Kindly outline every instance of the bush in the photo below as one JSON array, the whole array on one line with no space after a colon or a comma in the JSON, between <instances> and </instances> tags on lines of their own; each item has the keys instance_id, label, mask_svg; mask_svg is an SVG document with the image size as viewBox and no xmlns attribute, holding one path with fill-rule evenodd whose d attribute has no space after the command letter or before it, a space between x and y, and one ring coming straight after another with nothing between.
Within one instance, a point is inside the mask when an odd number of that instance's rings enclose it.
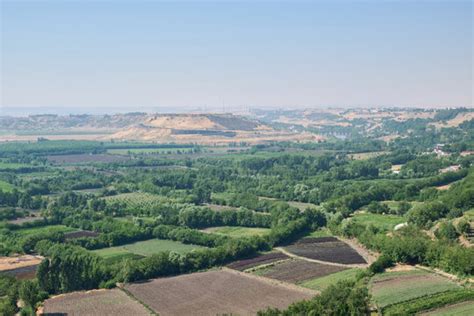
<instances>
[{"instance_id":1,"label":"bush","mask_svg":"<svg viewBox=\"0 0 474 316\"><path fill-rule=\"evenodd\" d=\"M392 259L388 255L382 254L376 261L371 264L369 268L370 272L374 273L375 274L384 272L386 268L391 267L395 264L394 263Z\"/></svg>"}]
</instances>

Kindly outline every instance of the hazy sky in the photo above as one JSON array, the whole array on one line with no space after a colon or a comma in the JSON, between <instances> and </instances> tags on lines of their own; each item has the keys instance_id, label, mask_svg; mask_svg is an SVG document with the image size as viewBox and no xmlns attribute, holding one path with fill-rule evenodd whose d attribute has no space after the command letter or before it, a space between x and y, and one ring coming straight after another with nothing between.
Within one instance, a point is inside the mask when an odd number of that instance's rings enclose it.
<instances>
[{"instance_id":1,"label":"hazy sky","mask_svg":"<svg viewBox=\"0 0 474 316\"><path fill-rule=\"evenodd\" d=\"M181 108L202 106L217 107L260 106L292 107L382 105L415 106L473 106L473 6L471 1L338 1L276 2L266 1L228 2L90 1L1 1L1 104L4 108L37 107L62 107L67 109L110 108L137 110L153 107Z\"/></svg>"}]
</instances>

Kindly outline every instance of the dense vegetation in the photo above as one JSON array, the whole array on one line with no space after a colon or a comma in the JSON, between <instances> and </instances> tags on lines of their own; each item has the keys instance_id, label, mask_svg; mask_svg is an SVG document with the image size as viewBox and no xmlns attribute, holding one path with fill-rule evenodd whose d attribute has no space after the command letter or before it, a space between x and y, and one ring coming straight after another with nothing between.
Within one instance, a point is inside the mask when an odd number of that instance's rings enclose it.
<instances>
[{"instance_id":1,"label":"dense vegetation","mask_svg":"<svg viewBox=\"0 0 474 316\"><path fill-rule=\"evenodd\" d=\"M322 314L327 315L359 315L368 313L369 297L366 285L367 277L397 263L421 264L465 277L474 275L474 248L465 247L460 240L468 238L471 228L467 212L474 207L474 156L460 153L473 147L473 122L461 124L458 128L432 129L428 122L412 121L383 121L386 131L396 131L407 136L388 143L374 138L355 136L349 140L332 139L321 143L279 143L249 147L240 153L228 152L222 156L192 155L204 149L195 145L125 143L121 142L51 141L0 144L0 179L9 189L0 189L0 253L5 256L16 254L39 254L45 256L33 281L18 281L5 275L0 278L0 314L10 315L18 311L16 302L20 297L25 303L23 313L31 312L48 295L86 289L114 287L117 282L129 282L196 271L226 264L293 241L319 228L327 226L334 234L358 239L365 246L380 253L379 259L354 282L344 282L330 287L313 300L297 303L284 311L269 309L260 315ZM182 254L171 251L160 251L148 256L130 256L114 262L107 261L92 251L153 239L168 240L204 247ZM71 165L52 162L47 155L104 154L110 149L140 149L192 149L189 153L178 159L139 151L122 153L131 159ZM219 226L267 228L261 236L228 236L203 230ZM437 119L448 120L460 112L440 112ZM444 156L433 153L434 145L444 142ZM84 232L84 236L68 238L70 232ZM375 153L357 160L352 154ZM437 302L449 299L445 297L432 297ZM394 225L405 223L401 229L393 230ZM420 303L412 302L413 310L417 309Z\"/></svg>"}]
</instances>

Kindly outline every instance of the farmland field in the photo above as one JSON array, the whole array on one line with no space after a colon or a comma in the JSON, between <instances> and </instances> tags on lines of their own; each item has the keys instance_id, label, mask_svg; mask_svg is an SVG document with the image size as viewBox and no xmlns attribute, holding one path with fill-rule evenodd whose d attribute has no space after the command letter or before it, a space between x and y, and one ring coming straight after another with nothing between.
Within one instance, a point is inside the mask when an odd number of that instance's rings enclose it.
<instances>
[{"instance_id":1,"label":"farmland field","mask_svg":"<svg viewBox=\"0 0 474 316\"><path fill-rule=\"evenodd\" d=\"M127 148L125 149L108 149L107 152L108 154L117 155L128 155L129 153L134 154L176 154L178 151L182 153L192 153L192 148Z\"/></svg>"},{"instance_id":2,"label":"farmland field","mask_svg":"<svg viewBox=\"0 0 474 316\"><path fill-rule=\"evenodd\" d=\"M143 283L134 283L125 285L125 289L130 292L133 296L162 316L173 315L210 315L225 314L254 315L258 311L270 307L285 308L294 301L311 298L314 294L305 290L286 286L254 277L250 275L229 270L215 270L205 272L195 273L173 277L156 279Z\"/></svg>"},{"instance_id":3,"label":"farmland field","mask_svg":"<svg viewBox=\"0 0 474 316\"><path fill-rule=\"evenodd\" d=\"M125 161L131 159L126 156L115 155L101 154L72 154L70 155L53 155L47 156L48 161L57 164L71 164L94 163L107 163L120 162Z\"/></svg>"},{"instance_id":4,"label":"farmland field","mask_svg":"<svg viewBox=\"0 0 474 316\"><path fill-rule=\"evenodd\" d=\"M10 170L16 170L26 168L35 168L35 166L28 164L18 163L14 163L2 161L0 161L0 170L5 170L9 171Z\"/></svg>"},{"instance_id":5,"label":"farmland field","mask_svg":"<svg viewBox=\"0 0 474 316\"><path fill-rule=\"evenodd\" d=\"M350 246L334 237L322 237L316 238L310 237L308 238L304 238L284 248L287 250L287 251L298 256L304 257L317 260L342 264L367 264L363 257L352 248Z\"/></svg>"},{"instance_id":6,"label":"farmland field","mask_svg":"<svg viewBox=\"0 0 474 316\"><path fill-rule=\"evenodd\" d=\"M351 219L351 220L364 225L371 225L383 230L392 230L398 224L406 222L406 220L401 216L384 214L384 215L380 214L366 213L356 213Z\"/></svg>"},{"instance_id":7,"label":"farmland field","mask_svg":"<svg viewBox=\"0 0 474 316\"><path fill-rule=\"evenodd\" d=\"M363 270L355 268L356 269L348 269L333 273L329 275L306 280L298 284L301 286L312 289L322 291L331 285L337 283L338 281L355 279L356 275Z\"/></svg>"},{"instance_id":8,"label":"farmland field","mask_svg":"<svg viewBox=\"0 0 474 316\"><path fill-rule=\"evenodd\" d=\"M165 251L173 251L182 254L189 252L195 249L203 248L202 246L185 244L176 241L166 240L153 239L149 240L143 241L114 247L105 248L92 251L95 253L106 259L114 260L115 258L124 256L129 257L131 253L132 255L147 256L160 252Z\"/></svg>"},{"instance_id":9,"label":"farmland field","mask_svg":"<svg viewBox=\"0 0 474 316\"><path fill-rule=\"evenodd\" d=\"M297 283L309 279L326 276L339 271L345 270L345 268L331 265L327 265L295 259L290 259L285 261L279 262L274 265L261 269L255 270L255 274L282 281L293 283Z\"/></svg>"},{"instance_id":10,"label":"farmland field","mask_svg":"<svg viewBox=\"0 0 474 316\"><path fill-rule=\"evenodd\" d=\"M69 227L62 225L46 225L48 226L44 226L29 228L24 228L15 230L15 232L21 235L21 236L25 236L38 233L49 232L61 232L65 233L69 232L78 231L78 229Z\"/></svg>"},{"instance_id":11,"label":"farmland field","mask_svg":"<svg viewBox=\"0 0 474 316\"><path fill-rule=\"evenodd\" d=\"M120 289L113 289L111 290L98 290L83 292L75 292L56 296L49 299L44 302L43 313L46 315L88 315L126 315L143 316L152 314L146 308L136 301L131 298Z\"/></svg>"},{"instance_id":12,"label":"farmland field","mask_svg":"<svg viewBox=\"0 0 474 316\"><path fill-rule=\"evenodd\" d=\"M284 260L289 258L288 256L280 252L270 252L272 253L263 254L254 258L239 260L232 263L227 266L228 267L237 270L242 271L262 265L270 264L277 261Z\"/></svg>"},{"instance_id":13,"label":"farmland field","mask_svg":"<svg viewBox=\"0 0 474 316\"><path fill-rule=\"evenodd\" d=\"M472 316L474 309L474 301L465 301L467 302L463 302L451 305L446 306L435 310L419 314L422 316Z\"/></svg>"},{"instance_id":14,"label":"farmland field","mask_svg":"<svg viewBox=\"0 0 474 316\"><path fill-rule=\"evenodd\" d=\"M413 271L395 272L387 272L375 275L370 282L370 288L373 299L379 307L383 307L416 298L459 288L459 286L445 278L429 272L418 270L411 270Z\"/></svg>"},{"instance_id":15,"label":"farmland field","mask_svg":"<svg viewBox=\"0 0 474 316\"><path fill-rule=\"evenodd\" d=\"M125 203L129 208L142 209L151 208L156 205L160 205L165 202L170 200L168 198L161 196L148 193L135 192L131 193L126 193L105 197L106 202L118 202Z\"/></svg>"},{"instance_id":16,"label":"farmland field","mask_svg":"<svg viewBox=\"0 0 474 316\"><path fill-rule=\"evenodd\" d=\"M271 229L265 228L246 227L232 226L221 226L219 227L213 227L205 229L205 231L237 238L241 237L250 236L261 236L269 233Z\"/></svg>"}]
</instances>

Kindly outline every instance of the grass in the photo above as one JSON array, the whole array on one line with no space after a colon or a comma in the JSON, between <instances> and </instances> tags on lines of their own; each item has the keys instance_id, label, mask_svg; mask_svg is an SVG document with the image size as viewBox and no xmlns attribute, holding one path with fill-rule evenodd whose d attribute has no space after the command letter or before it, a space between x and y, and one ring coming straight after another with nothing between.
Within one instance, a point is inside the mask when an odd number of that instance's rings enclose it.
<instances>
[{"instance_id":1,"label":"grass","mask_svg":"<svg viewBox=\"0 0 474 316\"><path fill-rule=\"evenodd\" d=\"M15 230L15 232L22 236L26 236L39 233L50 232L62 232L64 233L69 232L78 231L78 229L69 227L62 225L46 225L48 226L34 227L30 228L26 228Z\"/></svg>"},{"instance_id":2,"label":"grass","mask_svg":"<svg viewBox=\"0 0 474 316\"><path fill-rule=\"evenodd\" d=\"M156 253L164 251L171 251L176 252L182 254L188 253L194 249L205 248L197 245L184 244L176 241L155 239L150 240L142 241L124 245L120 246L105 248L92 251L95 253L106 259L110 259L113 260L119 258L123 258L126 256L134 255L145 256L149 256Z\"/></svg>"},{"instance_id":3,"label":"grass","mask_svg":"<svg viewBox=\"0 0 474 316\"><path fill-rule=\"evenodd\" d=\"M403 216L391 215L376 214L368 213L356 213L352 218L352 220L358 223L365 225L370 225L374 226L383 230L392 230L398 224L406 222L406 220Z\"/></svg>"},{"instance_id":4,"label":"grass","mask_svg":"<svg viewBox=\"0 0 474 316\"><path fill-rule=\"evenodd\" d=\"M465 308L460 306L460 304L470 306L471 312L474 302L474 291L462 288L455 290L449 291L426 296L392 305L383 309L383 315L431 315L467 315L462 313ZM419 313L425 311L427 313Z\"/></svg>"},{"instance_id":5,"label":"grass","mask_svg":"<svg viewBox=\"0 0 474 316\"><path fill-rule=\"evenodd\" d=\"M325 228L322 228L312 232L308 237L313 237L317 238L322 237L329 237L333 236L329 229Z\"/></svg>"},{"instance_id":6,"label":"grass","mask_svg":"<svg viewBox=\"0 0 474 316\"><path fill-rule=\"evenodd\" d=\"M370 282L370 288L373 299L379 307L385 307L394 304L426 296L451 290L459 289L460 287L453 282L429 272L418 270L412 270L414 271L396 272L387 272L375 275ZM379 283L375 287L375 282Z\"/></svg>"},{"instance_id":7,"label":"grass","mask_svg":"<svg viewBox=\"0 0 474 316\"><path fill-rule=\"evenodd\" d=\"M328 275L323 277L307 280L299 284L301 286L319 291L323 291L331 285L336 283L342 280L346 280L355 279L356 275L362 270L360 269L348 269Z\"/></svg>"},{"instance_id":8,"label":"grass","mask_svg":"<svg viewBox=\"0 0 474 316\"><path fill-rule=\"evenodd\" d=\"M0 190L6 192L11 192L13 190L13 186L9 183L2 180L0 180Z\"/></svg>"},{"instance_id":9,"label":"grass","mask_svg":"<svg viewBox=\"0 0 474 316\"><path fill-rule=\"evenodd\" d=\"M472 301L464 302L444 307L438 310L430 311L432 312L427 313L427 315L432 316L469 316L473 315L474 307L474 300Z\"/></svg>"},{"instance_id":10,"label":"grass","mask_svg":"<svg viewBox=\"0 0 474 316\"><path fill-rule=\"evenodd\" d=\"M269 233L271 229L265 228L242 227L235 226L237 227L231 226L222 226L220 227L214 227L207 229L207 231L211 231L213 233L225 235L231 237L240 238L238 237L255 236L261 236Z\"/></svg>"}]
</instances>

